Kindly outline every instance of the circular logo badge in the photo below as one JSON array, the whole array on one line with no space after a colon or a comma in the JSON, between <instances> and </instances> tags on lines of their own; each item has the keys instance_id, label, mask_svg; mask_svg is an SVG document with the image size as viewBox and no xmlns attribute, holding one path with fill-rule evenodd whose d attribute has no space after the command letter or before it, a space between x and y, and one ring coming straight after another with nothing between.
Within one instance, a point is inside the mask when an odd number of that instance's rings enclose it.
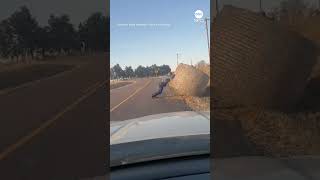
<instances>
[{"instance_id":1,"label":"circular logo badge","mask_svg":"<svg viewBox=\"0 0 320 180\"><path fill-rule=\"evenodd\" d=\"M203 11L199 10L196 10L194 14L197 19L199 19L203 17Z\"/></svg>"}]
</instances>

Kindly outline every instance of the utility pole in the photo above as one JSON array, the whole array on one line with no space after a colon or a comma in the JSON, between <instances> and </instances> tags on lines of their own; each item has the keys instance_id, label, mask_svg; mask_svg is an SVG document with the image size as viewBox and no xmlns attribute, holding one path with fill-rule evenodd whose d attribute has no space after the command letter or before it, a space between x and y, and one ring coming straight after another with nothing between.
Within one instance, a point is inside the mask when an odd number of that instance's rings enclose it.
<instances>
[{"instance_id":1,"label":"utility pole","mask_svg":"<svg viewBox=\"0 0 320 180\"><path fill-rule=\"evenodd\" d=\"M175 54L177 55L177 68L179 64L178 60L179 56L178 58L179 54L180 53Z\"/></svg>"},{"instance_id":2,"label":"utility pole","mask_svg":"<svg viewBox=\"0 0 320 180\"><path fill-rule=\"evenodd\" d=\"M219 11L218 0L214 1L216 2L216 17L219 13Z\"/></svg>"},{"instance_id":3,"label":"utility pole","mask_svg":"<svg viewBox=\"0 0 320 180\"><path fill-rule=\"evenodd\" d=\"M210 42L209 37L208 22L209 18L205 18L206 31L207 41L208 50L209 58L210 60Z\"/></svg>"},{"instance_id":4,"label":"utility pole","mask_svg":"<svg viewBox=\"0 0 320 180\"><path fill-rule=\"evenodd\" d=\"M260 12L262 12L262 0L259 0L259 4Z\"/></svg>"}]
</instances>

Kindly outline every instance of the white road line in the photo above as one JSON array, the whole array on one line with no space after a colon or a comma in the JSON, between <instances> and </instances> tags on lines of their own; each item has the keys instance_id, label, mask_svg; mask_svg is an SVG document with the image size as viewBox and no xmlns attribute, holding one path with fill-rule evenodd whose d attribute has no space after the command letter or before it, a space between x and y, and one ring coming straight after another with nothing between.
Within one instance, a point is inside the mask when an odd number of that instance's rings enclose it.
<instances>
[{"instance_id":1,"label":"white road line","mask_svg":"<svg viewBox=\"0 0 320 180\"><path fill-rule=\"evenodd\" d=\"M127 101L143 89L148 86L151 82L151 80L149 80L146 84L138 89L128 97L117 105L110 109L110 114L112 112L119 107L121 106L119 105L121 105Z\"/></svg>"}]
</instances>

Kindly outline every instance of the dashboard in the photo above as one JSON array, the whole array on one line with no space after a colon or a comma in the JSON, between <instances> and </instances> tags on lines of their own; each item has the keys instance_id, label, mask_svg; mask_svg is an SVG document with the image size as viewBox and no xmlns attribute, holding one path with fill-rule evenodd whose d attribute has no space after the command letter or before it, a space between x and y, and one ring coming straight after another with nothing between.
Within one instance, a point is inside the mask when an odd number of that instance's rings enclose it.
<instances>
[{"instance_id":1,"label":"dashboard","mask_svg":"<svg viewBox=\"0 0 320 180\"><path fill-rule=\"evenodd\" d=\"M194 156L168 159L164 160L152 161L144 163L140 163L111 168L111 180L126 180L128 179L133 180L146 180L155 179L180 180L184 179L191 180L210 180L210 162L209 155L202 155L200 156Z\"/></svg>"}]
</instances>

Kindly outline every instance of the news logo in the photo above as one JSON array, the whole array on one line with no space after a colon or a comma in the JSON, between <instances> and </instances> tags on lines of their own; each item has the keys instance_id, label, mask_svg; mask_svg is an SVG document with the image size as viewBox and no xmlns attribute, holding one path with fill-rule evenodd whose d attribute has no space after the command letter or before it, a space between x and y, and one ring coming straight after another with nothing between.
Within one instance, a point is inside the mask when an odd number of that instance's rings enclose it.
<instances>
[{"instance_id":1,"label":"news logo","mask_svg":"<svg viewBox=\"0 0 320 180\"><path fill-rule=\"evenodd\" d=\"M199 10L196 10L194 14L197 19L201 19L203 16L203 11Z\"/></svg>"},{"instance_id":2,"label":"news logo","mask_svg":"<svg viewBox=\"0 0 320 180\"><path fill-rule=\"evenodd\" d=\"M194 21L197 22L201 22L199 23L204 22L203 16L204 14L202 10L196 10L194 13L195 18Z\"/></svg>"}]
</instances>

